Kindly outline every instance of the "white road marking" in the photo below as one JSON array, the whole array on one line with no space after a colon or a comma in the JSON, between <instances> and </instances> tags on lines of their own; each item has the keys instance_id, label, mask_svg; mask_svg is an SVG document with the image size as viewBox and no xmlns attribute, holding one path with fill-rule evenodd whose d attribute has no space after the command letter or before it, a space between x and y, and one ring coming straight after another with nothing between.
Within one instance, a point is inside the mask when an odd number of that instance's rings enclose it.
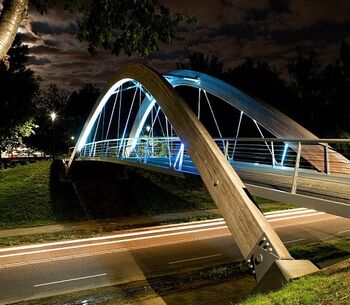
<instances>
[{"instance_id":1,"label":"white road marking","mask_svg":"<svg viewBox=\"0 0 350 305\"><path fill-rule=\"evenodd\" d=\"M350 228L349 230L340 231L336 234L341 234L345 233L350 232Z\"/></svg>"},{"instance_id":2,"label":"white road marking","mask_svg":"<svg viewBox=\"0 0 350 305\"><path fill-rule=\"evenodd\" d=\"M287 244L301 241L305 241L307 239L304 238L300 239L299 239L282 242L285 244Z\"/></svg>"},{"instance_id":3,"label":"white road marking","mask_svg":"<svg viewBox=\"0 0 350 305\"><path fill-rule=\"evenodd\" d=\"M199 257L193 258L180 260L171 262L167 263L169 264L176 264L185 262L189 262L203 259L215 257L221 256L224 254L212 254L214 255L210 255Z\"/></svg>"},{"instance_id":4,"label":"white road marking","mask_svg":"<svg viewBox=\"0 0 350 305\"><path fill-rule=\"evenodd\" d=\"M108 274L106 273L102 273L104 274L99 274L93 275L82 277L69 279L57 281L45 283L39 284L35 284L34 287L39 287L53 285L63 283L75 281L87 279L99 277L105 276Z\"/></svg>"}]
</instances>

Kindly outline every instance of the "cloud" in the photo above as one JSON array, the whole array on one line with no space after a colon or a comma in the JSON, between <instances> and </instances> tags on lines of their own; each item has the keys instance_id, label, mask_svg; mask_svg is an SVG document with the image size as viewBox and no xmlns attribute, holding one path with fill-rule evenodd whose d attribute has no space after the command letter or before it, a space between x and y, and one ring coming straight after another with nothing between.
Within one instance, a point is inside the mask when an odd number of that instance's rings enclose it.
<instances>
[{"instance_id":1,"label":"cloud","mask_svg":"<svg viewBox=\"0 0 350 305\"><path fill-rule=\"evenodd\" d=\"M227 69L239 64L247 57L251 57L266 61L280 68L285 64L297 45L313 48L322 54L321 59L324 64L336 59L338 44L342 39L350 39L350 14L348 0L220 0L161 0L172 11L198 16L199 21L195 26L183 25L179 29L185 38L185 42L177 42L171 45L161 44L160 51L153 55L145 62L152 67L161 72L175 69L177 62L185 61L191 52L197 51L218 56ZM102 86L108 82L110 78L124 63L142 61L135 57L128 57L124 55L117 57L102 49L98 49L98 56L92 57L87 51L87 45L78 41L75 37L78 28L79 16L69 14L64 11L62 1L46 15L41 15L33 9L21 26L23 41L29 45L30 57L29 65L42 79L43 87L55 82L61 87L68 90L77 89L87 82L92 82Z\"/></svg>"}]
</instances>

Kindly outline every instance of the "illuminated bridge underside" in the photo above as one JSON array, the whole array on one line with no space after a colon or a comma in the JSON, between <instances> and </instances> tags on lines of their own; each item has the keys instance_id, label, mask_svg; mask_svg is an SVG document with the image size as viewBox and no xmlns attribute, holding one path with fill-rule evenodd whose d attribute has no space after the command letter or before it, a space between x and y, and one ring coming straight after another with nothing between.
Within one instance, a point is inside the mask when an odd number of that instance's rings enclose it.
<instances>
[{"instance_id":1,"label":"illuminated bridge underside","mask_svg":"<svg viewBox=\"0 0 350 305\"><path fill-rule=\"evenodd\" d=\"M350 218L350 180L348 177L336 176L330 176L323 173L318 173L314 171L300 170L298 180L298 193L291 193L290 191L293 180L293 169L284 167L274 167L266 165L256 165L243 162L230 162L236 172L252 195L257 196L287 204L295 204L307 208L313 209L335 215ZM147 159L147 163L142 162L138 159L134 158L115 159L102 157L86 157L82 158L77 158L76 161L97 161L115 163L149 170L159 172L165 174L183 177L187 174L199 175L198 171L191 159L184 159L181 171L175 169L169 166L167 159L156 157Z\"/></svg>"},{"instance_id":2,"label":"illuminated bridge underside","mask_svg":"<svg viewBox=\"0 0 350 305\"><path fill-rule=\"evenodd\" d=\"M121 68L113 80L102 94L96 103L84 127L77 144L72 154L68 167L68 172L77 152L81 153L86 144L87 137L108 99L115 90L124 83L130 81L135 81L143 86L153 96L148 98L156 101L175 130L182 142L178 156L182 152L182 161L186 161L183 155L185 146L194 168L196 168L227 224L242 254L255 275L258 282L267 289L272 288L272 279L276 279L276 287L289 280L317 270L315 266L308 261L293 259L284 245L263 215L251 200L247 189L219 147L200 121L178 93L173 88L166 79L143 65L133 64ZM125 162L130 162L130 165L143 164L128 161L128 151L122 155ZM96 149L97 145L93 143L92 149ZM155 165L152 169L161 167ZM121 143L125 142L124 137ZM251 115L255 114L247 111Z\"/></svg>"}]
</instances>

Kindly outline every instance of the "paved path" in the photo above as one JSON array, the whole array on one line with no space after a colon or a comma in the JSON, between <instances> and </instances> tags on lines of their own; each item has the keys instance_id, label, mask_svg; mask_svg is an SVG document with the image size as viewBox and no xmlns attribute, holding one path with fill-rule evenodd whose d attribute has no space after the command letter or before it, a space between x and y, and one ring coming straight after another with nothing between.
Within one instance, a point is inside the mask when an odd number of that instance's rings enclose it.
<instances>
[{"instance_id":1,"label":"paved path","mask_svg":"<svg viewBox=\"0 0 350 305\"><path fill-rule=\"evenodd\" d=\"M25 299L37 298L93 288L149 279L155 277L187 270L200 269L205 267L237 261L242 259L240 252L232 240L232 236L221 218L211 220L136 229L112 235L85 239L15 247L0 249L0 304L4 304ZM338 237L350 236L350 220L312 210L302 209L265 214L267 218L287 246L306 243Z\"/></svg>"}]
</instances>

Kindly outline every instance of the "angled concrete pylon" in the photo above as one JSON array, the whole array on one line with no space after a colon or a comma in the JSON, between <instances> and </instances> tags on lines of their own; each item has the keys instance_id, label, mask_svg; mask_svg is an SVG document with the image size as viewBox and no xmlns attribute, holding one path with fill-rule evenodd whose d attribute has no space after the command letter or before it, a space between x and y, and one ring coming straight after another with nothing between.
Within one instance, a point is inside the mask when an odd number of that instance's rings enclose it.
<instances>
[{"instance_id":1,"label":"angled concrete pylon","mask_svg":"<svg viewBox=\"0 0 350 305\"><path fill-rule=\"evenodd\" d=\"M130 64L121 68L102 94L96 103L85 125L69 162L68 171L76 153L84 144L90 129L106 101L106 95L122 83L132 80L137 81L149 91L162 109L184 144L190 156L197 168L203 181L226 222L241 252L259 283L261 290L266 290L278 288L287 281L318 270L309 260L294 260L276 233L253 202L247 189L203 125L182 98L166 80L156 72L147 67L140 64Z\"/></svg>"}]
</instances>

